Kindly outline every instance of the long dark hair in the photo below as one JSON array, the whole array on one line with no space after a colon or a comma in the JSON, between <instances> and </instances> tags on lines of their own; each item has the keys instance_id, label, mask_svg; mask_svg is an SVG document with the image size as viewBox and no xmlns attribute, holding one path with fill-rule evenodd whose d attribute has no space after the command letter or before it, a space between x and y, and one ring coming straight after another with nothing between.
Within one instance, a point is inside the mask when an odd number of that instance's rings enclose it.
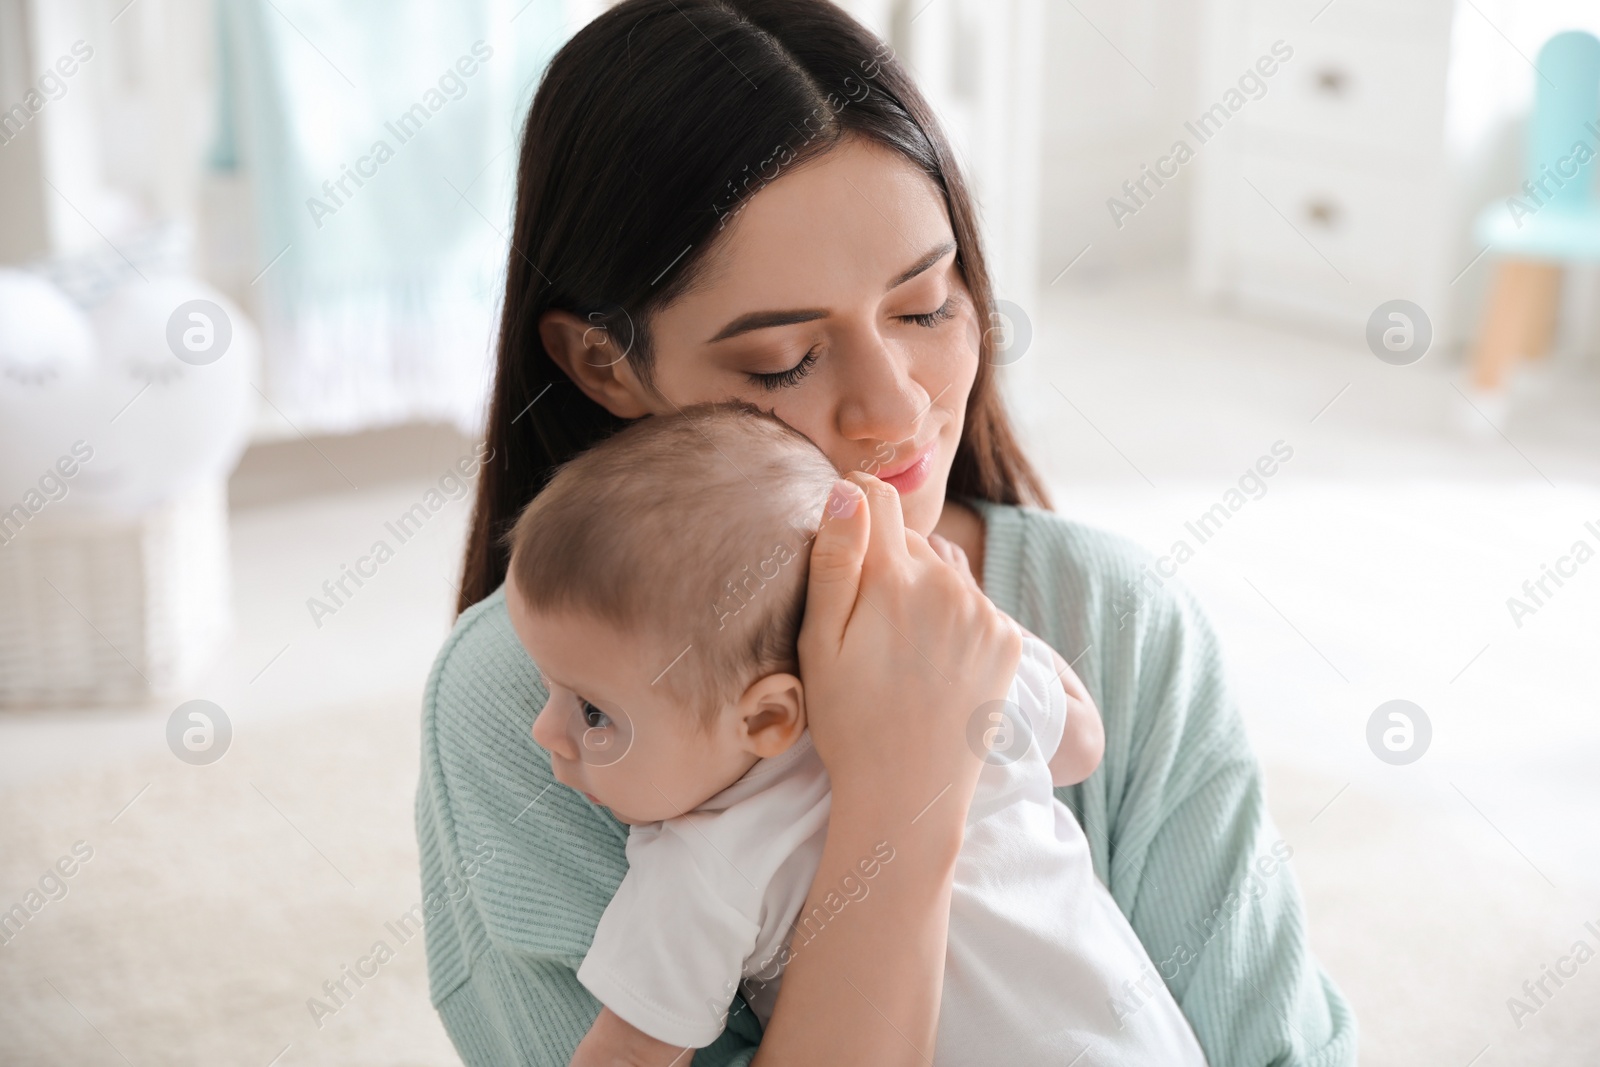
<instances>
[{"instance_id":1,"label":"long dark hair","mask_svg":"<svg viewBox=\"0 0 1600 1067\"><path fill-rule=\"evenodd\" d=\"M993 297L971 196L935 117L905 70L875 36L827 0L627 0L588 23L554 56L542 78L523 131L514 222L487 435L491 460L482 468L464 562L458 612L489 595L505 578L507 559L501 537L558 466L625 424L579 390L545 351L537 324L547 309L568 310L609 331L642 382L651 383L650 313L681 294L722 227L763 184L851 134L898 152L928 174L943 193L958 246L957 261L982 324L992 321ZM1041 481L1022 454L994 383L992 331L980 330L980 362L947 490L950 496L1049 506Z\"/></svg>"}]
</instances>

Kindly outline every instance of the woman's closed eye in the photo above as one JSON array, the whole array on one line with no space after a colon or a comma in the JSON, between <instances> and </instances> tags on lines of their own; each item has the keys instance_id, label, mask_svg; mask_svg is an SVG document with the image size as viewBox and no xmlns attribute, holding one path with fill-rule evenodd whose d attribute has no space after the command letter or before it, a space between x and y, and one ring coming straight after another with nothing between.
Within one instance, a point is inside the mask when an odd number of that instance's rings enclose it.
<instances>
[{"instance_id":1,"label":"woman's closed eye","mask_svg":"<svg viewBox=\"0 0 1600 1067\"><path fill-rule=\"evenodd\" d=\"M920 326L931 328L952 318L956 312L955 295L950 295L941 306L928 313L914 314L899 316L903 321L910 322Z\"/></svg>"},{"instance_id":2,"label":"woman's closed eye","mask_svg":"<svg viewBox=\"0 0 1600 1067\"><path fill-rule=\"evenodd\" d=\"M783 371L768 373L748 373L747 377L755 384L769 390L788 387L796 384L809 373L817 361L820 346L814 346L792 367Z\"/></svg>"},{"instance_id":3,"label":"woman's closed eye","mask_svg":"<svg viewBox=\"0 0 1600 1067\"><path fill-rule=\"evenodd\" d=\"M747 379L766 390L772 390L794 386L810 372L818 360L820 346L813 346L795 365L784 371L765 373L747 372ZM933 328L953 318L957 310L957 298L953 293L940 306L929 312L896 316L902 321L928 328Z\"/></svg>"}]
</instances>

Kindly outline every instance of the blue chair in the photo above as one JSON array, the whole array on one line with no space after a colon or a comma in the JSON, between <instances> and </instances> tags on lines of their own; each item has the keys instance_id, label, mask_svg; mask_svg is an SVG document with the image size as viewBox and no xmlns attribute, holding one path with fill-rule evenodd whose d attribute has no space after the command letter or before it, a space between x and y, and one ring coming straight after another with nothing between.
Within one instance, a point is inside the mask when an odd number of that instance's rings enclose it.
<instances>
[{"instance_id":1,"label":"blue chair","mask_svg":"<svg viewBox=\"0 0 1600 1067\"><path fill-rule=\"evenodd\" d=\"M1498 392L1517 359L1543 355L1553 335L1563 263L1600 261L1600 199L1594 178L1600 163L1600 40L1585 31L1568 31L1552 37L1538 52L1536 100L1525 143L1525 181L1514 196L1483 209L1476 221L1475 237L1500 257L1483 327L1473 357L1473 386L1482 393Z\"/></svg>"}]
</instances>

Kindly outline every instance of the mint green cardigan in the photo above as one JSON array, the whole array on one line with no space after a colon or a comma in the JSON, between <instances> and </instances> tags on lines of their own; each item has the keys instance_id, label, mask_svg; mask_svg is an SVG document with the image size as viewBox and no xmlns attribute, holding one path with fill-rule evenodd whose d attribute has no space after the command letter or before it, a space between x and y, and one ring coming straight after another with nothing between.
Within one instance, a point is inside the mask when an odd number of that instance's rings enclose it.
<instances>
[{"instance_id":1,"label":"mint green cardigan","mask_svg":"<svg viewBox=\"0 0 1600 1067\"><path fill-rule=\"evenodd\" d=\"M1192 1025L1212 1067L1352 1064L1356 1056L1356 1024L1344 998L1309 953L1300 894L1290 869L1274 862L1289 853L1264 811L1261 772L1249 747L1208 622L1187 589L1174 583L1134 601L1127 594L1149 556L1125 540L1036 509L978 504L987 526L983 586L994 602L1074 663L1103 714L1106 736L1104 763L1085 783L1056 792L1085 828L1097 870ZM626 826L552 778L547 756L530 738L531 723L546 696L509 625L502 590L464 612L435 662L423 701L421 774L416 801L431 995L445 1027L468 1067L511 1064L564 1066L601 1007L574 976L625 869ZM752 1012L731 1012L729 1029L692 1061L699 1067L744 1067L761 1039ZM1126 1011L1142 996L1135 985L1118 993Z\"/></svg>"}]
</instances>

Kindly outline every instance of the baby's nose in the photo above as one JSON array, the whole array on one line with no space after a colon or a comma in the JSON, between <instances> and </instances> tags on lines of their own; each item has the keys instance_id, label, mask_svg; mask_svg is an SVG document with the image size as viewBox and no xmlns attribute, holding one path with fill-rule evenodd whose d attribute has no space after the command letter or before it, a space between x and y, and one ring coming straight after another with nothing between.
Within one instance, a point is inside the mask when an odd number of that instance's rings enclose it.
<instances>
[{"instance_id":1,"label":"baby's nose","mask_svg":"<svg viewBox=\"0 0 1600 1067\"><path fill-rule=\"evenodd\" d=\"M570 738L560 722L561 712L553 705L557 702L550 700L541 710L532 724L531 735L535 743L549 751L569 759L575 759L576 755Z\"/></svg>"}]
</instances>

